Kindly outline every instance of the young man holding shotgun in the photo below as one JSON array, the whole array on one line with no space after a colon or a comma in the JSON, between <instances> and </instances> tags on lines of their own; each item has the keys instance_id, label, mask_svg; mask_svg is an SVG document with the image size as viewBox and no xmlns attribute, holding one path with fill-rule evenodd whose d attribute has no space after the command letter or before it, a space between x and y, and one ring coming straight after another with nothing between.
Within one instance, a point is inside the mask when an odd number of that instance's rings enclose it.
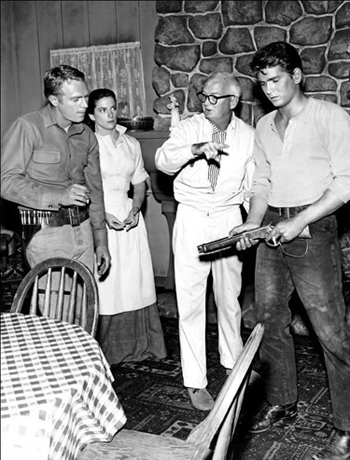
<instances>
[{"instance_id":1,"label":"young man holding shotgun","mask_svg":"<svg viewBox=\"0 0 350 460\"><path fill-rule=\"evenodd\" d=\"M258 82L266 96L276 109L259 120L256 130L255 153L256 166L249 212L245 223L232 229L229 236L271 223L273 227L266 241L277 240L277 247L271 247L262 241L257 249L255 284L257 320L266 326L260 349L260 360L267 365L268 373L265 386L267 403L253 420L250 432L261 433L277 422L297 416L297 376L293 340L290 329L292 319L288 304L294 290L298 293L322 347L327 371L332 408L333 436L328 446L313 456L313 460L345 460L350 458L350 326L346 319L346 310L342 292L341 254L339 244L335 211L350 200L350 118L342 108L331 102L309 98L302 91L302 64L297 49L284 42L275 42L258 51L252 60L252 68L256 73ZM236 247L242 251L258 241L242 236ZM304 238L303 232L309 232L311 238Z\"/></svg>"}]
</instances>

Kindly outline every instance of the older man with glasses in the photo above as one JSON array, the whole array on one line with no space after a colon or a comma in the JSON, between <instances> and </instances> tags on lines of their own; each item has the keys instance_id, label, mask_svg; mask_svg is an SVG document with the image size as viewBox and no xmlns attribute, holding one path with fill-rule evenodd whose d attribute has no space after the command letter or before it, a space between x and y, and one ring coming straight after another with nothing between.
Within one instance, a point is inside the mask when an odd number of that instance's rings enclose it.
<instances>
[{"instance_id":1,"label":"older man with glasses","mask_svg":"<svg viewBox=\"0 0 350 460\"><path fill-rule=\"evenodd\" d=\"M174 229L173 245L175 265L175 279L179 318L181 358L184 385L188 390L193 406L200 410L209 411L213 406L213 399L207 390L206 344L205 340L206 318L206 295L208 276L212 273L214 294L217 308L220 362L229 374L242 349L241 327L241 310L238 299L241 289L242 262L233 250L213 255L199 255L197 246L204 242L228 236L229 230L242 222L242 205L248 202L254 164L253 155L254 129L236 116L234 112L241 94L241 85L232 73L216 72L209 76L202 90L197 95L202 105L203 112L181 121L171 132L170 137L157 151L155 157L157 169L174 177L174 196L179 204Z\"/></svg>"}]
</instances>

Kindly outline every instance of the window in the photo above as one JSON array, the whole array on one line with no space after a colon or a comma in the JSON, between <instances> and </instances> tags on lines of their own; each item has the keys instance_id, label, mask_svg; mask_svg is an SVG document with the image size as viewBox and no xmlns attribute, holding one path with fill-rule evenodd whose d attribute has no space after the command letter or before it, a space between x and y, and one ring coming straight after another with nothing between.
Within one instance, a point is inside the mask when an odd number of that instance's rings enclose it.
<instances>
[{"instance_id":1,"label":"window","mask_svg":"<svg viewBox=\"0 0 350 460\"><path fill-rule=\"evenodd\" d=\"M66 64L77 68L84 73L90 90L101 88L108 88L113 90L117 96L118 108L118 116L124 118L131 118L135 116L146 116L146 104L142 58L140 44L139 42L132 42L118 44L65 49L50 50L50 63L52 67L62 64Z\"/></svg>"}]
</instances>

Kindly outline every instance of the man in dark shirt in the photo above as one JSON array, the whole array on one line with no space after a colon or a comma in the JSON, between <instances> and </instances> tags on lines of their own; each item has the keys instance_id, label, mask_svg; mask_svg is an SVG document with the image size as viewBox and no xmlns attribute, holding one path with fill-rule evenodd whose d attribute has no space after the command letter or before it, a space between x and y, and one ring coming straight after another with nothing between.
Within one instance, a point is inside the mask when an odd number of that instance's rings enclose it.
<instances>
[{"instance_id":1,"label":"man in dark shirt","mask_svg":"<svg viewBox=\"0 0 350 460\"><path fill-rule=\"evenodd\" d=\"M100 276L108 270L110 263L110 256L108 248L98 144L92 130L82 123L87 107L88 89L84 74L77 69L66 65L61 65L46 72L44 80L44 88L48 103L42 110L19 117L11 126L4 137L1 160L1 197L19 204L24 237L27 238L26 257L31 268L49 257L64 257L81 261L92 271L94 270L94 247L96 254L96 261Z\"/></svg>"}]
</instances>

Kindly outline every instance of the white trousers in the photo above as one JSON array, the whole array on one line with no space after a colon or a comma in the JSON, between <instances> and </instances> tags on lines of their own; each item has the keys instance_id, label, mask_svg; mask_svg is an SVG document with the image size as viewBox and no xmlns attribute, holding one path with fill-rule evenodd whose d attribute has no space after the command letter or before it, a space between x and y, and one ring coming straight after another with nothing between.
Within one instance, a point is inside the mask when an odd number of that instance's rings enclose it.
<instances>
[{"instance_id":1,"label":"white trousers","mask_svg":"<svg viewBox=\"0 0 350 460\"><path fill-rule=\"evenodd\" d=\"M197 245L228 236L229 230L243 222L239 206L234 206L228 211L208 215L188 206L179 203L174 227L173 242L176 292L179 317L179 332L182 370L184 386L195 388L205 388L207 384L206 343L206 293L208 276L212 271L214 296L217 307L218 327L218 346L221 366L231 369L238 358L243 346L241 335L241 310L238 299L241 289L241 283L242 263L237 255L230 251L199 257Z\"/></svg>"}]
</instances>

